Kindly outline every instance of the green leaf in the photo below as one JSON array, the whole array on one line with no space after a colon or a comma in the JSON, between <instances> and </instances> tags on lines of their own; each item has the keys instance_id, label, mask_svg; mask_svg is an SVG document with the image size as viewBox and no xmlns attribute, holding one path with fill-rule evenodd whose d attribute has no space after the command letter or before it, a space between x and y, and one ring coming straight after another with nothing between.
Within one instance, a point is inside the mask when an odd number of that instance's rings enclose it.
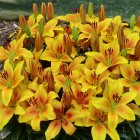
<instances>
[{"instance_id":1,"label":"green leaf","mask_svg":"<svg viewBox=\"0 0 140 140\"><path fill-rule=\"evenodd\" d=\"M131 124L129 121L128 125L129 123L129 126L131 129L135 137L136 137L136 133L135 126L133 124L135 123L132 122Z\"/></svg>"},{"instance_id":2,"label":"green leaf","mask_svg":"<svg viewBox=\"0 0 140 140\"><path fill-rule=\"evenodd\" d=\"M128 134L121 134L120 137L123 138L130 140L132 139L128 136L126 135Z\"/></svg>"}]
</instances>

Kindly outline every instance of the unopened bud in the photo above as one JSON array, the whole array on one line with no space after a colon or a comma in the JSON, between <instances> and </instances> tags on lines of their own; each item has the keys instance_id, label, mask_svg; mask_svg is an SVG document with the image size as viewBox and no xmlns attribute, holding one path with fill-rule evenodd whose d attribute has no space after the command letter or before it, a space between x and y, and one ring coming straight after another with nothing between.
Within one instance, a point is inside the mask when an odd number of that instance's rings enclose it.
<instances>
[{"instance_id":1,"label":"unopened bud","mask_svg":"<svg viewBox=\"0 0 140 140\"><path fill-rule=\"evenodd\" d=\"M124 28L125 27L121 26L118 31L118 32L117 36L118 34L118 39L121 49L124 49L125 48L124 44L125 46L124 42L124 38L125 38L124 34L123 30L124 32Z\"/></svg>"},{"instance_id":2,"label":"unopened bud","mask_svg":"<svg viewBox=\"0 0 140 140\"><path fill-rule=\"evenodd\" d=\"M48 2L48 11L47 9L48 13L48 20L49 20L53 19L54 15L54 10L52 2Z\"/></svg>"},{"instance_id":3,"label":"unopened bud","mask_svg":"<svg viewBox=\"0 0 140 140\"><path fill-rule=\"evenodd\" d=\"M130 19L130 28L133 29L133 27L134 27L136 22L136 18L135 15L132 15Z\"/></svg>"},{"instance_id":4,"label":"unopened bud","mask_svg":"<svg viewBox=\"0 0 140 140\"><path fill-rule=\"evenodd\" d=\"M140 17L139 15L136 21L136 26L140 27Z\"/></svg>"},{"instance_id":5,"label":"unopened bud","mask_svg":"<svg viewBox=\"0 0 140 140\"><path fill-rule=\"evenodd\" d=\"M91 1L88 6L88 14L90 18L92 17L93 13L93 3Z\"/></svg>"},{"instance_id":6,"label":"unopened bud","mask_svg":"<svg viewBox=\"0 0 140 140\"><path fill-rule=\"evenodd\" d=\"M74 26L72 29L73 40L74 39L76 42L78 39L78 31L76 27Z\"/></svg>"},{"instance_id":7,"label":"unopened bud","mask_svg":"<svg viewBox=\"0 0 140 140\"><path fill-rule=\"evenodd\" d=\"M139 40L136 45L134 53L135 58L138 60L140 60L140 40Z\"/></svg>"},{"instance_id":8,"label":"unopened bud","mask_svg":"<svg viewBox=\"0 0 140 140\"><path fill-rule=\"evenodd\" d=\"M45 20L46 18L47 11L46 4L44 2L42 2L41 7L41 13L43 16Z\"/></svg>"},{"instance_id":9,"label":"unopened bud","mask_svg":"<svg viewBox=\"0 0 140 140\"><path fill-rule=\"evenodd\" d=\"M35 76L36 78L37 72L37 67L34 60L32 58L29 62L30 72L30 76L31 80L34 80Z\"/></svg>"},{"instance_id":10,"label":"unopened bud","mask_svg":"<svg viewBox=\"0 0 140 140\"><path fill-rule=\"evenodd\" d=\"M35 38L35 45L36 51L40 51L42 48L42 42L41 37L39 32L37 32Z\"/></svg>"},{"instance_id":11,"label":"unopened bud","mask_svg":"<svg viewBox=\"0 0 140 140\"><path fill-rule=\"evenodd\" d=\"M81 4L80 7L80 13L81 23L84 24L86 23L86 12L84 4Z\"/></svg>"},{"instance_id":12,"label":"unopened bud","mask_svg":"<svg viewBox=\"0 0 140 140\"><path fill-rule=\"evenodd\" d=\"M42 19L39 21L38 30L41 36L43 34L44 28L44 20Z\"/></svg>"},{"instance_id":13,"label":"unopened bud","mask_svg":"<svg viewBox=\"0 0 140 140\"><path fill-rule=\"evenodd\" d=\"M67 54L70 55L71 55L72 51L72 43L70 39L70 38L67 33L64 33L63 42L64 48Z\"/></svg>"},{"instance_id":14,"label":"unopened bud","mask_svg":"<svg viewBox=\"0 0 140 140\"><path fill-rule=\"evenodd\" d=\"M54 82L54 78L53 74L51 70L49 70L47 74L49 74L47 76L48 80L47 78L48 84L48 91L47 89L48 93L50 91L54 91L54 86L55 86Z\"/></svg>"},{"instance_id":15,"label":"unopened bud","mask_svg":"<svg viewBox=\"0 0 140 140\"><path fill-rule=\"evenodd\" d=\"M22 15L20 15L19 18L19 25L23 31L24 26L28 24L27 23L25 17Z\"/></svg>"},{"instance_id":16,"label":"unopened bud","mask_svg":"<svg viewBox=\"0 0 140 140\"><path fill-rule=\"evenodd\" d=\"M34 16L37 17L39 12L38 13L38 8L36 3L33 3L32 9L33 11Z\"/></svg>"},{"instance_id":17,"label":"unopened bud","mask_svg":"<svg viewBox=\"0 0 140 140\"><path fill-rule=\"evenodd\" d=\"M105 18L105 12L104 5L102 5L100 6L99 15L99 21L103 21Z\"/></svg>"},{"instance_id":18,"label":"unopened bud","mask_svg":"<svg viewBox=\"0 0 140 140\"><path fill-rule=\"evenodd\" d=\"M69 91L67 91L63 93L63 97L62 97L65 108L68 109L71 107L72 97L72 96Z\"/></svg>"}]
</instances>

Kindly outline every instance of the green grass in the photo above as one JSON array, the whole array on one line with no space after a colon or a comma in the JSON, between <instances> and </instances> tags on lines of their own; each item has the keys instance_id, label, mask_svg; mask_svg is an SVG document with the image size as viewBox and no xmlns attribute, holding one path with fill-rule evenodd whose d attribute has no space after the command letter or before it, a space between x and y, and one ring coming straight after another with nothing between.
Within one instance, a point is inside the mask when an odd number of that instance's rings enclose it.
<instances>
[{"instance_id":1,"label":"green grass","mask_svg":"<svg viewBox=\"0 0 140 140\"><path fill-rule=\"evenodd\" d=\"M134 13L136 16L140 15L140 11L139 9L140 5L140 1L138 0L100 0L52 0L54 4L55 10L55 14L57 15L61 15L69 13L71 13L75 10L74 9L79 7L81 3L84 3L86 7L86 9L89 2L90 1L92 1L94 5L94 13L98 15L98 11L100 4L104 4L105 6L107 18L109 16L121 15L124 19L129 19ZM50 0L16 0L17 2L18 3L14 3L0 2L0 18L3 19L7 19L12 20L18 18L18 17L20 14L24 14L29 15L32 11L32 2L37 2L37 3L40 8L40 4L42 1L48 3L46 2Z\"/></svg>"}]
</instances>

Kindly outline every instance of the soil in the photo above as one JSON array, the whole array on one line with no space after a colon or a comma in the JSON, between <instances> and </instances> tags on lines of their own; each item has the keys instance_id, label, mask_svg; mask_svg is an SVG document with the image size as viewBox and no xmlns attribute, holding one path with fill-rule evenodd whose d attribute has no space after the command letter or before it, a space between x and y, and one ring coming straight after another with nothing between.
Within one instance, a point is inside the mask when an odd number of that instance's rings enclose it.
<instances>
[{"instance_id":1,"label":"soil","mask_svg":"<svg viewBox=\"0 0 140 140\"><path fill-rule=\"evenodd\" d=\"M8 42L9 44L9 42L11 39L9 37L10 34L17 30L18 26L18 22L16 21L10 21L0 20L0 46L5 46Z\"/></svg>"}]
</instances>

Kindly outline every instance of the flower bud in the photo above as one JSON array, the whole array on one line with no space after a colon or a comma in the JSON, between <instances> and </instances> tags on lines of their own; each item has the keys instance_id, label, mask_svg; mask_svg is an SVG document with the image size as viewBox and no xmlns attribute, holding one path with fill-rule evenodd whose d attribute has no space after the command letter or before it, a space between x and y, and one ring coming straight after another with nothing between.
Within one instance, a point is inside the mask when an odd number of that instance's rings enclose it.
<instances>
[{"instance_id":1,"label":"flower bud","mask_svg":"<svg viewBox=\"0 0 140 140\"><path fill-rule=\"evenodd\" d=\"M47 10L46 5L44 2L42 2L41 7L41 13L46 21L46 17L47 12L46 8Z\"/></svg>"},{"instance_id":2,"label":"flower bud","mask_svg":"<svg viewBox=\"0 0 140 140\"><path fill-rule=\"evenodd\" d=\"M136 26L140 27L140 17L139 15L136 21Z\"/></svg>"},{"instance_id":3,"label":"flower bud","mask_svg":"<svg viewBox=\"0 0 140 140\"><path fill-rule=\"evenodd\" d=\"M72 29L73 40L74 39L76 42L78 39L78 31L76 27L74 26Z\"/></svg>"},{"instance_id":4,"label":"flower bud","mask_svg":"<svg viewBox=\"0 0 140 140\"><path fill-rule=\"evenodd\" d=\"M37 67L35 61L32 59L31 58L29 62L30 72L30 76L31 80L35 80L34 79L37 75Z\"/></svg>"},{"instance_id":5,"label":"flower bud","mask_svg":"<svg viewBox=\"0 0 140 140\"><path fill-rule=\"evenodd\" d=\"M118 39L121 49L124 49L125 48L124 44L125 46L124 41L124 37L125 39L124 35L123 30L124 32L124 28L125 27L121 26L118 31L117 36L118 34Z\"/></svg>"},{"instance_id":6,"label":"flower bud","mask_svg":"<svg viewBox=\"0 0 140 140\"><path fill-rule=\"evenodd\" d=\"M105 12L104 5L102 5L100 6L99 15L99 21L103 21L105 18Z\"/></svg>"},{"instance_id":7,"label":"flower bud","mask_svg":"<svg viewBox=\"0 0 140 140\"><path fill-rule=\"evenodd\" d=\"M44 81L46 81L48 83L47 92L54 91L55 84L54 79L54 78L53 74L51 70L48 70L44 77Z\"/></svg>"},{"instance_id":8,"label":"flower bud","mask_svg":"<svg viewBox=\"0 0 140 140\"><path fill-rule=\"evenodd\" d=\"M86 12L84 4L81 4L80 7L80 13L81 23L84 24L86 23Z\"/></svg>"},{"instance_id":9,"label":"flower bud","mask_svg":"<svg viewBox=\"0 0 140 140\"><path fill-rule=\"evenodd\" d=\"M27 25L27 23L25 17L22 15L20 15L19 18L19 25L23 31L25 25Z\"/></svg>"},{"instance_id":10,"label":"flower bud","mask_svg":"<svg viewBox=\"0 0 140 140\"><path fill-rule=\"evenodd\" d=\"M138 60L140 60L140 40L139 40L136 45L134 53L135 58Z\"/></svg>"},{"instance_id":11,"label":"flower bud","mask_svg":"<svg viewBox=\"0 0 140 140\"><path fill-rule=\"evenodd\" d=\"M38 13L38 8L36 3L33 3L32 9L33 11L34 16L37 17L39 12Z\"/></svg>"},{"instance_id":12,"label":"flower bud","mask_svg":"<svg viewBox=\"0 0 140 140\"><path fill-rule=\"evenodd\" d=\"M88 14L90 18L92 17L93 13L93 3L91 1L88 6Z\"/></svg>"},{"instance_id":13,"label":"flower bud","mask_svg":"<svg viewBox=\"0 0 140 140\"><path fill-rule=\"evenodd\" d=\"M41 36L43 34L44 28L44 19L42 19L39 21L38 30Z\"/></svg>"},{"instance_id":14,"label":"flower bud","mask_svg":"<svg viewBox=\"0 0 140 140\"><path fill-rule=\"evenodd\" d=\"M49 20L53 19L54 15L54 10L52 2L48 2L48 11L47 9L48 13L48 20Z\"/></svg>"},{"instance_id":15,"label":"flower bud","mask_svg":"<svg viewBox=\"0 0 140 140\"><path fill-rule=\"evenodd\" d=\"M70 38L67 33L64 33L63 39L63 43L64 47L65 50L68 55L71 55L72 51L72 44Z\"/></svg>"},{"instance_id":16,"label":"flower bud","mask_svg":"<svg viewBox=\"0 0 140 140\"><path fill-rule=\"evenodd\" d=\"M67 110L71 107L72 97L71 93L69 91L65 91L63 94L62 100L64 104L64 105Z\"/></svg>"},{"instance_id":17,"label":"flower bud","mask_svg":"<svg viewBox=\"0 0 140 140\"><path fill-rule=\"evenodd\" d=\"M136 22L136 18L135 15L132 15L130 19L130 28L133 29L133 27L134 27Z\"/></svg>"},{"instance_id":18,"label":"flower bud","mask_svg":"<svg viewBox=\"0 0 140 140\"><path fill-rule=\"evenodd\" d=\"M35 38L35 45L36 51L40 51L42 48L42 40L39 32L37 32Z\"/></svg>"}]
</instances>

